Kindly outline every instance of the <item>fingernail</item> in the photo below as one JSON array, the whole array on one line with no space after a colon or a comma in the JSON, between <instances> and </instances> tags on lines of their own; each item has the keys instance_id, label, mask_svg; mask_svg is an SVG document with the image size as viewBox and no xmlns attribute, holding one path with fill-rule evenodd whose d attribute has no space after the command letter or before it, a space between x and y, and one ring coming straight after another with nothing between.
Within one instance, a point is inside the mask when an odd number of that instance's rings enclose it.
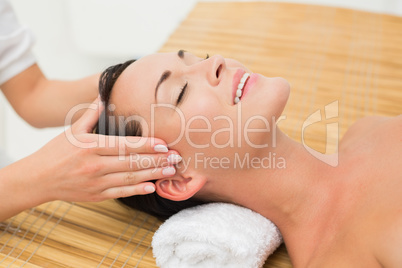
<instances>
[{"instance_id":1,"label":"fingernail","mask_svg":"<svg viewBox=\"0 0 402 268\"><path fill-rule=\"evenodd\" d=\"M148 193L153 193L155 190L156 189L152 186L149 185L145 186L144 190Z\"/></svg>"},{"instance_id":2,"label":"fingernail","mask_svg":"<svg viewBox=\"0 0 402 268\"><path fill-rule=\"evenodd\" d=\"M165 145L159 144L154 146L154 150L157 152L168 152L168 149Z\"/></svg>"},{"instance_id":3,"label":"fingernail","mask_svg":"<svg viewBox=\"0 0 402 268\"><path fill-rule=\"evenodd\" d=\"M173 164L174 163L180 163L178 162L182 161L182 157L180 155L174 154L170 154L167 158L168 162Z\"/></svg>"},{"instance_id":4,"label":"fingernail","mask_svg":"<svg viewBox=\"0 0 402 268\"><path fill-rule=\"evenodd\" d=\"M163 168L162 173L162 174L166 176L173 175L177 172L176 171L174 167L165 167L167 168Z\"/></svg>"}]
</instances>

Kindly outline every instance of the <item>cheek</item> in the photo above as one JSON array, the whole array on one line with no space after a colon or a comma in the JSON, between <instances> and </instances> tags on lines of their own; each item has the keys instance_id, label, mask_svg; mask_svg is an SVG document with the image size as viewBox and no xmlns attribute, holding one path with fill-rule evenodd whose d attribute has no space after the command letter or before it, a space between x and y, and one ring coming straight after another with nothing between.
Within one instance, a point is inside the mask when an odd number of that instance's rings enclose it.
<instances>
[{"instance_id":1,"label":"cheek","mask_svg":"<svg viewBox=\"0 0 402 268\"><path fill-rule=\"evenodd\" d=\"M172 107L162 107L156 108L153 118L150 119L150 127L149 136L154 136L165 140L169 144L174 145L186 143L191 146L197 148L197 145L204 145L210 143L210 138L214 129L214 118L221 114L219 107L221 105L215 100L201 94L187 99L181 106L176 108Z\"/></svg>"},{"instance_id":2,"label":"cheek","mask_svg":"<svg viewBox=\"0 0 402 268\"><path fill-rule=\"evenodd\" d=\"M154 115L153 120L151 117L151 131L149 136L154 136L163 139L168 145L173 143L177 143L177 139L179 139L182 135L183 130L181 126L185 120L183 115L181 111L177 110L173 107L167 107L163 108L157 108Z\"/></svg>"},{"instance_id":3,"label":"cheek","mask_svg":"<svg viewBox=\"0 0 402 268\"><path fill-rule=\"evenodd\" d=\"M212 98L210 93L208 97L205 93L205 95L201 93L202 94L194 94L191 99L189 98L188 102L185 103L182 107L183 112L186 116L187 120L191 119L192 117L199 116L203 116L209 118L213 118L213 117L218 115L220 109L218 100L213 96Z\"/></svg>"},{"instance_id":4,"label":"cheek","mask_svg":"<svg viewBox=\"0 0 402 268\"><path fill-rule=\"evenodd\" d=\"M201 94L196 96L190 101L190 100L183 106L182 110L185 117L185 125L183 126L184 130L184 138L189 145L195 148L201 148L205 147L211 143L211 136L214 131L215 127L215 118L221 114L221 106L218 101L214 98L209 97Z\"/></svg>"}]
</instances>

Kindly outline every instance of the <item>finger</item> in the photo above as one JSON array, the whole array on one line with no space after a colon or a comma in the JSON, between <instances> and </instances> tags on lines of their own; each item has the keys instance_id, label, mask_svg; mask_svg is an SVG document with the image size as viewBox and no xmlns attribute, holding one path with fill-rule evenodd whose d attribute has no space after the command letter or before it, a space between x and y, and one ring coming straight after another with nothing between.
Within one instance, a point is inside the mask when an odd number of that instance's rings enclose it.
<instances>
[{"instance_id":1,"label":"finger","mask_svg":"<svg viewBox=\"0 0 402 268\"><path fill-rule=\"evenodd\" d=\"M118 136L111 136L97 135L99 143L97 150L97 154L105 156L114 156L118 155L121 156L139 153L168 153L167 143L162 140L157 138L149 137Z\"/></svg>"},{"instance_id":2,"label":"finger","mask_svg":"<svg viewBox=\"0 0 402 268\"><path fill-rule=\"evenodd\" d=\"M73 126L74 132L75 134L82 133L91 133L97 123L99 119L100 115L104 109L103 103L102 102L98 96L87 108L85 112L81 117Z\"/></svg>"},{"instance_id":3,"label":"finger","mask_svg":"<svg viewBox=\"0 0 402 268\"><path fill-rule=\"evenodd\" d=\"M136 171L144 169L151 169L159 167L164 167L180 163L182 161L182 157L175 150L171 150L167 153L161 154L132 154L128 156L119 157L115 156L105 156L101 158L102 173L106 174L120 172L127 172Z\"/></svg>"},{"instance_id":4,"label":"finger","mask_svg":"<svg viewBox=\"0 0 402 268\"><path fill-rule=\"evenodd\" d=\"M135 195L143 195L153 193L155 190L155 185L150 182L146 182L148 183L143 183L135 185L126 186L110 188L102 192L102 197L105 199L114 199L123 197L127 197Z\"/></svg>"},{"instance_id":5,"label":"finger","mask_svg":"<svg viewBox=\"0 0 402 268\"><path fill-rule=\"evenodd\" d=\"M176 169L172 166L163 167L157 168L147 169L131 172L124 172L112 173L104 176L101 183L106 188L112 188L125 186L136 185L148 181L150 181L172 176L176 174Z\"/></svg>"}]
</instances>

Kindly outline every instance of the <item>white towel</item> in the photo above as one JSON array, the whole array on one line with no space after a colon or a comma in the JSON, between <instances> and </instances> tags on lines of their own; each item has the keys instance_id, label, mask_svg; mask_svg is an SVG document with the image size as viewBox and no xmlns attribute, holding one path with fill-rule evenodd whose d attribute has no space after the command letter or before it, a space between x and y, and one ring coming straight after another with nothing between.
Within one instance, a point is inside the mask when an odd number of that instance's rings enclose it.
<instances>
[{"instance_id":1,"label":"white towel","mask_svg":"<svg viewBox=\"0 0 402 268\"><path fill-rule=\"evenodd\" d=\"M210 203L180 211L162 224L154 235L152 243L154 257L158 266L162 268L210 268L217 267L221 268L228 267L251 268L262 267L265 261L282 242L282 237L278 229L272 222L261 215L249 209L232 204L220 203Z\"/></svg>"}]
</instances>

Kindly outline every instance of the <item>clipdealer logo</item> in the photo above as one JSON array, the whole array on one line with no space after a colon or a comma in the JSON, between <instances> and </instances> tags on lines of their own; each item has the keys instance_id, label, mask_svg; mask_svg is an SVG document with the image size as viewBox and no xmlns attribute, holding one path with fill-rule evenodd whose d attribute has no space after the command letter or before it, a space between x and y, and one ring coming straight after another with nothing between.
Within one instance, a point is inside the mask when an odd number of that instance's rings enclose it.
<instances>
[{"instance_id":1,"label":"clipdealer logo","mask_svg":"<svg viewBox=\"0 0 402 268\"><path fill-rule=\"evenodd\" d=\"M222 115L214 117L212 120L203 115L199 115L186 119L183 113L178 107L168 104L151 104L151 125L149 125L144 118L138 115L133 115L128 117L111 115L108 121L122 123L122 125L115 126L113 123L108 126L118 128L111 132L117 132L121 136L125 136L125 129L126 125L133 121L139 122L146 137L149 133L152 138L155 133L155 127L153 123L155 120L155 109L162 107L174 110L178 115L180 119L180 132L178 136L174 141L169 143L168 146L173 146L184 139L196 150L211 147L220 149L228 147L236 147L241 148L244 142L248 147L258 149L270 146L274 149L277 145L276 136L277 123L286 119L286 115L282 115L277 119L273 116L270 121L262 115L255 115L250 117L243 123L241 110L242 106L240 101L238 105L237 119ZM339 102L335 101L324 106L324 114L323 116L321 110L317 110L313 113L303 122L301 132L301 139L303 147L314 157L323 162L334 167L339 164L338 150L339 142L339 126L338 122L326 124L326 153L321 153L308 146L305 141L305 130L310 126L318 122L330 119L337 118L339 113ZM119 150L119 159L123 160L127 157L126 152L126 147L135 148L139 148L145 144L146 139L137 139L135 142L129 141L124 137L120 137L118 145L115 139L110 136L101 138L97 141L85 141L77 139L73 132L69 127L65 132L69 142L76 146L83 148L90 148L110 146L118 146ZM284 158L276 155L275 153L271 153L265 158L257 159L246 154L245 156L235 155L231 165L233 167L242 166L246 167L253 166L276 168L282 168L286 167L286 162ZM93 103L88 106L88 104L81 104L76 106L71 109L66 117L65 126L71 125L73 116L82 109L97 109L97 105ZM268 142L260 144L253 143L248 136L253 133L270 133L271 133L270 145ZM196 161L196 163L209 163L214 166L219 165L222 169L227 166L228 159L203 158L205 159ZM191 139L191 133L210 133L210 141L204 144L200 144ZM218 143L216 137L223 133L227 133L228 139L226 143ZM192 128L192 123L197 121L205 123L206 128ZM328 148L335 143L336 153L332 154L328 154ZM251 128L250 125L254 122L258 122L265 128ZM218 121L221 127L213 131L211 126ZM111 105L108 109L114 109L115 105ZM134 157L130 158L135 161Z\"/></svg>"}]
</instances>

